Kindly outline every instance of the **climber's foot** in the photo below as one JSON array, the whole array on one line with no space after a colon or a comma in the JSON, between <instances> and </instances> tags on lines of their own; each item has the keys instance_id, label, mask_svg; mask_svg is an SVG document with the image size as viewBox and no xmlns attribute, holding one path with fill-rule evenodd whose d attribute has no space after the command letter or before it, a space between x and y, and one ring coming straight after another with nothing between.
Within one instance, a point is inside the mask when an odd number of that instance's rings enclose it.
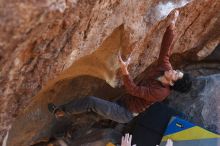
<instances>
[{"instance_id":1,"label":"climber's foot","mask_svg":"<svg viewBox=\"0 0 220 146\"><path fill-rule=\"evenodd\" d=\"M57 119L65 116L65 112L60 108L52 103L49 103L48 106L49 113L50 111Z\"/></svg>"}]
</instances>

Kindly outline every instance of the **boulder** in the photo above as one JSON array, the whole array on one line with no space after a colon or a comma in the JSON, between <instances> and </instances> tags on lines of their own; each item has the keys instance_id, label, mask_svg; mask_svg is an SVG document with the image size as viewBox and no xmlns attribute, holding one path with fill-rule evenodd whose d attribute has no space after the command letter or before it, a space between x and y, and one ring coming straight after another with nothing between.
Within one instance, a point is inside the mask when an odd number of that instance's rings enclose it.
<instances>
[{"instance_id":1,"label":"boulder","mask_svg":"<svg viewBox=\"0 0 220 146\"><path fill-rule=\"evenodd\" d=\"M76 99L89 94L94 95L102 95L103 98L112 100L121 94L123 91L118 92L121 83L118 73L118 62L117 55L120 49L125 60L131 53L131 63L128 70L133 78L137 77L151 65L155 63L159 54L162 37L166 28L170 22L172 10L179 9L180 15L177 21L177 38L172 57L172 63L177 67L185 63L189 64L193 61L200 60L210 54L219 43L219 13L220 5L219 0L202 0L198 1L178 0L173 1L143 0L107 0L103 1L97 0L47 0L39 1L33 0L25 1L12 0L8 1L0 1L0 98L0 144L8 130L12 127L8 135L9 140L13 146L26 145L30 144L38 135L42 129L47 128L51 118L47 110L47 103L52 101L56 103L65 103L72 99ZM89 75L92 79L87 80ZM74 82L79 79L83 81ZM39 135L50 135L47 133Z\"/></svg>"},{"instance_id":2,"label":"boulder","mask_svg":"<svg viewBox=\"0 0 220 146\"><path fill-rule=\"evenodd\" d=\"M170 106L185 114L186 121L187 120L188 120L213 132L220 133L220 89L219 91L220 85L220 74L215 74L213 75L196 77L193 81L193 85L192 88L189 93L185 94L181 94L176 92L174 92L168 97Z\"/></svg>"}]
</instances>

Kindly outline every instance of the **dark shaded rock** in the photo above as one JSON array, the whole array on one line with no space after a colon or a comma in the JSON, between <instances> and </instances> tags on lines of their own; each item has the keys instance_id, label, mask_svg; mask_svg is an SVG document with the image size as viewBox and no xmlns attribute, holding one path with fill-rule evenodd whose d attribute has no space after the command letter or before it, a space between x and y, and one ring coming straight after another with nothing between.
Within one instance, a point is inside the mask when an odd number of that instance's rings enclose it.
<instances>
[{"instance_id":1,"label":"dark shaded rock","mask_svg":"<svg viewBox=\"0 0 220 146\"><path fill-rule=\"evenodd\" d=\"M42 92L37 96L31 102L22 112L17 118L18 119L14 122L9 134L7 146L29 146L30 144L34 144L47 141L53 136L53 126L56 125L56 121L51 113L47 110L47 104L51 102L55 103L57 105L63 104L71 100L72 100L89 95L97 96L97 97L109 99L113 99L121 95L123 91L118 88L115 89L110 86L104 81L100 79L88 76L82 76L72 79L68 79L58 82L51 88L46 91ZM71 118L73 123L72 127L74 128L74 134L75 132L74 138L78 138L84 136L91 128L94 123L98 121L102 118L96 114L90 113L84 113L86 114L75 115L69 115L69 118Z\"/></svg>"},{"instance_id":2,"label":"dark shaded rock","mask_svg":"<svg viewBox=\"0 0 220 146\"><path fill-rule=\"evenodd\" d=\"M80 145L85 146L83 145L88 146L103 146L110 142L115 143L120 143L121 138L122 136L120 132L114 129L98 129L100 130L96 130L76 140L69 145L71 146L75 146Z\"/></svg>"},{"instance_id":3,"label":"dark shaded rock","mask_svg":"<svg viewBox=\"0 0 220 146\"><path fill-rule=\"evenodd\" d=\"M202 61L210 62L211 60L211 62L216 61L214 62L219 61L220 61L220 43L211 54Z\"/></svg>"},{"instance_id":4,"label":"dark shaded rock","mask_svg":"<svg viewBox=\"0 0 220 146\"><path fill-rule=\"evenodd\" d=\"M186 119L190 121L211 131L215 132L220 133L220 80L220 74L217 74L213 75L197 77L194 79L192 88L190 92L186 94L181 94L176 92L172 92L172 93L169 97L170 100L169 105L174 108L182 112L186 115Z\"/></svg>"},{"instance_id":5,"label":"dark shaded rock","mask_svg":"<svg viewBox=\"0 0 220 146\"><path fill-rule=\"evenodd\" d=\"M199 62L201 63L192 64L184 67L184 71L189 73L193 75L194 76L206 76L214 74L219 74L220 72L220 62L210 62L212 63L206 62Z\"/></svg>"}]
</instances>

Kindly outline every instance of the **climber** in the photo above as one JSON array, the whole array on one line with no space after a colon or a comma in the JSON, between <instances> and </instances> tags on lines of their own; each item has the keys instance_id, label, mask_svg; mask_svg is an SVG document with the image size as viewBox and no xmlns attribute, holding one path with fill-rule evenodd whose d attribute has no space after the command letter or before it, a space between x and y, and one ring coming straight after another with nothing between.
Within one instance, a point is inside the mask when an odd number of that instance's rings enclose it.
<instances>
[{"instance_id":1,"label":"climber","mask_svg":"<svg viewBox=\"0 0 220 146\"><path fill-rule=\"evenodd\" d=\"M130 121L135 116L144 111L151 105L156 102L160 102L164 100L170 93L171 89L181 92L186 92L190 90L191 84L191 78L188 74L175 70L173 70L171 65L169 61L169 57L172 50L174 44L175 28L175 23L179 15L179 11L175 9L172 22L167 28L162 40L161 49L159 57L158 64L148 75L147 84L143 86L136 86L130 77L127 68L128 63L123 61L119 53L119 58L120 66L123 77L124 84L126 89L129 94L134 95L131 97L124 97L115 102L111 102L103 99L92 96L90 96L71 101L65 104L58 106L54 105L53 103L49 103L48 106L49 111L55 115L55 117L59 119L67 114L76 114L91 111L95 112L100 115L107 119L110 119L117 122L122 123L126 123Z\"/></svg>"},{"instance_id":2,"label":"climber","mask_svg":"<svg viewBox=\"0 0 220 146\"><path fill-rule=\"evenodd\" d=\"M169 95L171 90L175 90L182 93L187 92L190 90L192 83L192 77L188 73L184 73L178 70L174 70L169 60L169 58L175 43L175 24L179 14L179 10L174 10L174 17L169 25L166 30L162 41L161 48L158 61L156 66L147 74L145 84L141 86L137 86L132 80L127 69L128 64L130 59L126 62L123 61L120 55L119 56L120 63L121 67L121 71L123 76L124 85L128 93L132 95L132 97L125 97L121 99L121 102L124 103L126 108L133 113L138 113L142 112L151 105L156 102L161 102Z\"/></svg>"}]
</instances>

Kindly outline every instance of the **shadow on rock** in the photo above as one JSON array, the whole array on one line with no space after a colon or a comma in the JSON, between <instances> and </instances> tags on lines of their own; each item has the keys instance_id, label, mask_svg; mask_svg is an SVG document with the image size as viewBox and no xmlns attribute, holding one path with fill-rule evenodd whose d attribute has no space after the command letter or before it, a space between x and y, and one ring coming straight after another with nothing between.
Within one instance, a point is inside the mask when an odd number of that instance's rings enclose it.
<instances>
[{"instance_id":1,"label":"shadow on rock","mask_svg":"<svg viewBox=\"0 0 220 146\"><path fill-rule=\"evenodd\" d=\"M7 141L8 146L27 146L42 142L48 141L52 137L54 137L54 133L53 129L57 122L51 113L50 114L47 108L47 104L51 102L55 103L56 105L60 105L68 102L68 101L86 96L91 95L110 100L112 100L119 96L123 93L120 89L114 89L111 87L104 81L100 79L88 76L82 76L72 79L67 79L58 82L54 84L54 86L46 91L42 92L35 96L29 105L22 112L17 118L14 122L11 129L9 133L8 142ZM72 120L73 124L72 126L77 128L75 129L76 133L75 136L78 137L86 133L83 133L89 130L94 123L100 120L102 118L94 114L86 113L85 114L75 115L76 116L71 115L68 117Z\"/></svg>"}]
</instances>

